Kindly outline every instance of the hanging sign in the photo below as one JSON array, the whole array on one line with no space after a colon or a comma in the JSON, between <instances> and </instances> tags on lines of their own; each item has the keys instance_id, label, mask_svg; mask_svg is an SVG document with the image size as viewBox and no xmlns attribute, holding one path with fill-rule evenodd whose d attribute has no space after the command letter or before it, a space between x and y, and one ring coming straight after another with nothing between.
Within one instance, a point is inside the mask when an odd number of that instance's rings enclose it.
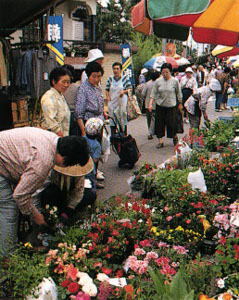
<instances>
[{"instance_id":1,"label":"hanging sign","mask_svg":"<svg viewBox=\"0 0 239 300\"><path fill-rule=\"evenodd\" d=\"M48 19L47 31L48 35L48 41L51 41L55 43L47 44L48 48L55 53L57 62L62 65L64 65L64 58L63 39L63 17L61 16L49 16Z\"/></svg>"},{"instance_id":2,"label":"hanging sign","mask_svg":"<svg viewBox=\"0 0 239 300\"><path fill-rule=\"evenodd\" d=\"M135 83L133 71L132 57L131 50L131 46L127 43L120 45L122 59L122 63L123 71L124 75L128 76L130 80L132 85L135 85Z\"/></svg>"}]
</instances>

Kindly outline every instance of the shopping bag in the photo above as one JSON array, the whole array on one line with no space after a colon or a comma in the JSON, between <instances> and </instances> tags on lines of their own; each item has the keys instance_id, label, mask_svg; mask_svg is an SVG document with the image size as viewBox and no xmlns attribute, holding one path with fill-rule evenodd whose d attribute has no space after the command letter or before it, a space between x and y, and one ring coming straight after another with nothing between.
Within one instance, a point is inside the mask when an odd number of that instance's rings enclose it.
<instances>
[{"instance_id":1,"label":"shopping bag","mask_svg":"<svg viewBox=\"0 0 239 300\"><path fill-rule=\"evenodd\" d=\"M136 97L134 94L133 96L128 98L127 109L127 113L128 121L136 119L142 114Z\"/></svg>"},{"instance_id":2,"label":"shopping bag","mask_svg":"<svg viewBox=\"0 0 239 300\"><path fill-rule=\"evenodd\" d=\"M181 111L178 109L177 112L177 133L184 133L183 119L183 115Z\"/></svg>"}]
</instances>

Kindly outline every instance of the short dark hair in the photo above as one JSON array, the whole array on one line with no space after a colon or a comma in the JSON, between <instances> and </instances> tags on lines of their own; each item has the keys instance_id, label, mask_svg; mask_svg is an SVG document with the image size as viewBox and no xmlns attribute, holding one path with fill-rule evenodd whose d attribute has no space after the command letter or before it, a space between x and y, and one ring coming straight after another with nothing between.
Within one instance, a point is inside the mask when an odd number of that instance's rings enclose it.
<instances>
[{"instance_id":1,"label":"short dark hair","mask_svg":"<svg viewBox=\"0 0 239 300\"><path fill-rule=\"evenodd\" d=\"M56 84L60 79L61 77L67 75L71 78L72 76L71 74L66 68L62 67L58 67L56 68L55 68L51 71L49 76L50 84L52 87L53 85L53 80Z\"/></svg>"},{"instance_id":2,"label":"short dark hair","mask_svg":"<svg viewBox=\"0 0 239 300\"><path fill-rule=\"evenodd\" d=\"M101 65L98 63L94 61L95 62L91 62L87 64L85 71L88 78L89 78L92 73L95 72L101 72L101 73L103 77L104 71Z\"/></svg>"},{"instance_id":3,"label":"short dark hair","mask_svg":"<svg viewBox=\"0 0 239 300\"><path fill-rule=\"evenodd\" d=\"M87 142L85 138L77 136L67 136L58 139L57 147L57 151L60 155L64 157L64 165L67 166L72 166L78 164L82 165L83 166L88 162L89 158L89 151Z\"/></svg>"},{"instance_id":4,"label":"short dark hair","mask_svg":"<svg viewBox=\"0 0 239 300\"><path fill-rule=\"evenodd\" d=\"M73 82L75 82L75 69L72 65L68 64L66 64L62 66L64 68L68 70L71 74L72 83Z\"/></svg>"},{"instance_id":5,"label":"short dark hair","mask_svg":"<svg viewBox=\"0 0 239 300\"><path fill-rule=\"evenodd\" d=\"M161 72L163 69L167 69L166 68L170 70L171 73L172 71L172 65L169 63L164 63L161 67Z\"/></svg>"},{"instance_id":6,"label":"short dark hair","mask_svg":"<svg viewBox=\"0 0 239 300\"><path fill-rule=\"evenodd\" d=\"M150 78L153 82L154 81L158 78L159 78L160 74L160 72L156 71L150 74Z\"/></svg>"},{"instance_id":7,"label":"short dark hair","mask_svg":"<svg viewBox=\"0 0 239 300\"><path fill-rule=\"evenodd\" d=\"M231 71L232 70L228 67L225 67L224 69L224 73L230 73Z\"/></svg>"},{"instance_id":8,"label":"short dark hair","mask_svg":"<svg viewBox=\"0 0 239 300\"><path fill-rule=\"evenodd\" d=\"M122 64L119 62L115 62L112 64L112 68L116 67L114 66L119 66L122 71Z\"/></svg>"}]
</instances>

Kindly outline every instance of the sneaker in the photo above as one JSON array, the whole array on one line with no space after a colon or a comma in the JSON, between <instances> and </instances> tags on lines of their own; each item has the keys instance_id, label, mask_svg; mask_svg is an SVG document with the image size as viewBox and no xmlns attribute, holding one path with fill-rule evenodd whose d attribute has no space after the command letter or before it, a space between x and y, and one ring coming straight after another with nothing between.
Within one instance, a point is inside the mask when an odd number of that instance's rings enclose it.
<instances>
[{"instance_id":1,"label":"sneaker","mask_svg":"<svg viewBox=\"0 0 239 300\"><path fill-rule=\"evenodd\" d=\"M184 123L187 124L189 124L189 120L188 119L184 119Z\"/></svg>"},{"instance_id":2,"label":"sneaker","mask_svg":"<svg viewBox=\"0 0 239 300\"><path fill-rule=\"evenodd\" d=\"M215 112L222 112L222 110L220 109L215 109Z\"/></svg>"},{"instance_id":3,"label":"sneaker","mask_svg":"<svg viewBox=\"0 0 239 300\"><path fill-rule=\"evenodd\" d=\"M149 136L148 134L148 140L152 140L153 138L154 137L150 134Z\"/></svg>"},{"instance_id":4,"label":"sneaker","mask_svg":"<svg viewBox=\"0 0 239 300\"><path fill-rule=\"evenodd\" d=\"M97 169L96 179L99 181L104 181L105 178L103 172L102 172L98 170Z\"/></svg>"}]
</instances>

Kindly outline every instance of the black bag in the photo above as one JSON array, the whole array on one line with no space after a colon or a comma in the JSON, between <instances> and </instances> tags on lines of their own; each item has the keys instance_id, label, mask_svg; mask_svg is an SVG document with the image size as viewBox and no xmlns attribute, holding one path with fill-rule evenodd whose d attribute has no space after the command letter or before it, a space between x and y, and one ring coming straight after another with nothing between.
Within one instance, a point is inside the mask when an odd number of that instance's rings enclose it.
<instances>
[{"instance_id":1,"label":"black bag","mask_svg":"<svg viewBox=\"0 0 239 300\"><path fill-rule=\"evenodd\" d=\"M183 119L183 115L179 109L177 109L177 133L184 133L184 128Z\"/></svg>"},{"instance_id":2,"label":"black bag","mask_svg":"<svg viewBox=\"0 0 239 300\"><path fill-rule=\"evenodd\" d=\"M141 154L140 153L137 146L136 140L130 135L125 135L122 131L121 125L117 121L116 115L114 121L116 129L116 131L111 137L111 142L113 149L118 155L120 159L119 163L118 164L119 167L123 167L125 164L129 168L133 168L135 164L138 160ZM117 122L119 126L119 129L116 123Z\"/></svg>"}]
</instances>

